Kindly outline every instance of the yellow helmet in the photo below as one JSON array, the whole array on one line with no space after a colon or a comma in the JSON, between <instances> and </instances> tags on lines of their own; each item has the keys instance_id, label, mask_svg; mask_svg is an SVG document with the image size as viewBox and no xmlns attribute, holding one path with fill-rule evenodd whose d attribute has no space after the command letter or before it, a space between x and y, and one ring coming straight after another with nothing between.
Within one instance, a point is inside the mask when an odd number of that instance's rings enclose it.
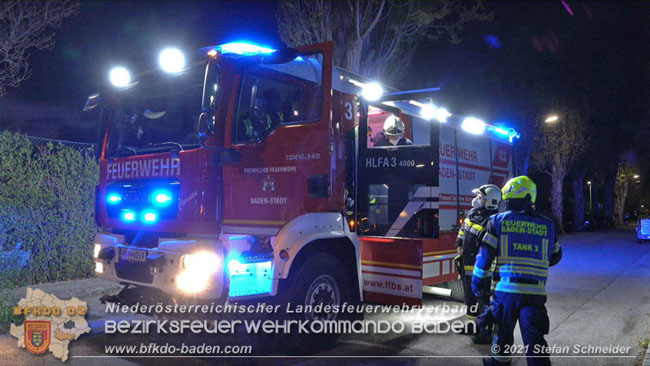
<instances>
[{"instance_id":1,"label":"yellow helmet","mask_svg":"<svg viewBox=\"0 0 650 366\"><path fill-rule=\"evenodd\" d=\"M505 200L513 198L525 199L527 195L530 195L531 203L535 203L537 193L536 189L536 185L529 177L525 176L519 176L509 180L502 188L503 199Z\"/></svg>"}]
</instances>

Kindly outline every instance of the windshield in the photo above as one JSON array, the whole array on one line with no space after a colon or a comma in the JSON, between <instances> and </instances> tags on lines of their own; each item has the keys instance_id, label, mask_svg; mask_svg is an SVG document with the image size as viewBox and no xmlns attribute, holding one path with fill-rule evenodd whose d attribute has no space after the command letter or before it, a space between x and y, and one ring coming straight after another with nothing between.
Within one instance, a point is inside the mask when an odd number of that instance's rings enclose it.
<instances>
[{"instance_id":1,"label":"windshield","mask_svg":"<svg viewBox=\"0 0 650 366\"><path fill-rule=\"evenodd\" d=\"M122 92L117 99L112 116L106 157L115 157L173 150L180 150L199 146L199 140L196 128L198 117L201 112L201 102L203 89L204 67L198 66L181 75L164 77L154 81L142 83Z\"/></svg>"},{"instance_id":2,"label":"windshield","mask_svg":"<svg viewBox=\"0 0 650 366\"><path fill-rule=\"evenodd\" d=\"M279 64L259 64L250 66L246 71L241 86L236 124L233 133L235 142L240 143L255 141L265 138L275 129L283 125L300 124L318 122L321 117L322 95L322 70L323 58L322 54L311 54L297 57L290 61Z\"/></svg>"}]
</instances>

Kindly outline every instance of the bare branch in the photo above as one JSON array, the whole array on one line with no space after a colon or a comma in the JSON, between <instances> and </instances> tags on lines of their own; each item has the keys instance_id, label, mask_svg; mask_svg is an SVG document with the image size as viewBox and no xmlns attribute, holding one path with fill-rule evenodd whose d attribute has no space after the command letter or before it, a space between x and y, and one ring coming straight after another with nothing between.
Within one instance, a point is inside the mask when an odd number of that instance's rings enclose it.
<instances>
[{"instance_id":1,"label":"bare branch","mask_svg":"<svg viewBox=\"0 0 650 366\"><path fill-rule=\"evenodd\" d=\"M379 9L377 10L373 20L364 32L361 37L363 39L367 38L370 33L375 27L379 21L383 12L384 7L385 3L385 0L382 0L380 4Z\"/></svg>"},{"instance_id":2,"label":"bare branch","mask_svg":"<svg viewBox=\"0 0 650 366\"><path fill-rule=\"evenodd\" d=\"M419 43L426 39L436 39L447 33L451 42L459 42L463 25L472 20L490 20L492 15L486 12L481 0L469 1L439 0L424 1L416 0L349 0L345 1L281 0L277 17L280 36L284 42L291 46L296 46L335 39L335 63L347 69L369 76L381 76L383 80L389 83L394 81L407 71Z\"/></svg>"},{"instance_id":3,"label":"bare branch","mask_svg":"<svg viewBox=\"0 0 650 366\"><path fill-rule=\"evenodd\" d=\"M5 0L0 3L0 96L4 96L8 87L17 87L30 76L29 59L29 50L34 49L51 49L54 45L54 29L61 27L63 20L78 13L79 5L75 0Z\"/></svg>"}]
</instances>

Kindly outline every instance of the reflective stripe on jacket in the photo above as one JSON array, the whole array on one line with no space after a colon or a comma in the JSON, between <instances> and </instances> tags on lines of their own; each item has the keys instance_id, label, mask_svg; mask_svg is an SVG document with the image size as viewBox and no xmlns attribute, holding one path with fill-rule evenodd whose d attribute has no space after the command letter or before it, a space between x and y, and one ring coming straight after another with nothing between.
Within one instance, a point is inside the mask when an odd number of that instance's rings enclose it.
<instances>
[{"instance_id":1,"label":"reflective stripe on jacket","mask_svg":"<svg viewBox=\"0 0 650 366\"><path fill-rule=\"evenodd\" d=\"M497 213L494 211L488 211L484 208L474 208L469 211L468 215L459 231L456 245L463 248L463 262L465 273L466 275L471 276L473 272L477 253L478 253L479 246L486 231L485 227L491 214Z\"/></svg>"},{"instance_id":2,"label":"reflective stripe on jacket","mask_svg":"<svg viewBox=\"0 0 650 366\"><path fill-rule=\"evenodd\" d=\"M483 238L481 249L474 268L473 275L480 278L485 278L491 274L490 267L493 258L496 258L495 277L500 279L495 287L495 291L540 295L545 295L545 286L548 275L548 269L554 255L560 254L561 248L556 236L555 225L552 220L538 214L533 215L509 211L491 217L487 225L486 232Z\"/></svg>"}]
</instances>

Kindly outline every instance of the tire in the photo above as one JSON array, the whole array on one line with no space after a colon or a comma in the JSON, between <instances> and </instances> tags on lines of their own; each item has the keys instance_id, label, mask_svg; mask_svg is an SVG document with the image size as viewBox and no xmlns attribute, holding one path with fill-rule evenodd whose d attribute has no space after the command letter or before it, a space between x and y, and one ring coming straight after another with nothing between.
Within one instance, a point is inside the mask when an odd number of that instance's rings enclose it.
<instances>
[{"instance_id":1,"label":"tire","mask_svg":"<svg viewBox=\"0 0 650 366\"><path fill-rule=\"evenodd\" d=\"M463 283L461 279L458 279L450 281L447 284L449 289L451 289L451 296L452 300L459 302L464 302L464 292Z\"/></svg>"},{"instance_id":2,"label":"tire","mask_svg":"<svg viewBox=\"0 0 650 366\"><path fill-rule=\"evenodd\" d=\"M314 253L294 271L290 272L289 277L280 287L282 303L289 303L292 308L298 305L315 305L319 303L334 305L350 304L352 291L346 270L338 259L331 255L324 253ZM339 313L303 313L299 320L337 320Z\"/></svg>"},{"instance_id":3,"label":"tire","mask_svg":"<svg viewBox=\"0 0 650 366\"><path fill-rule=\"evenodd\" d=\"M296 306L315 305L321 303L325 305L340 305L344 303L351 304L352 290L351 283L348 278L347 271L338 259L331 255L324 253L313 253L310 257L290 272L289 278L281 283L279 299L282 303L282 308L286 308L288 303L293 310ZM300 353L312 353L315 348L327 347L336 341L340 334L292 334L293 351ZM347 318L347 314L335 313L319 313L307 312L299 313L283 314L285 318L301 321L338 320Z\"/></svg>"}]
</instances>

